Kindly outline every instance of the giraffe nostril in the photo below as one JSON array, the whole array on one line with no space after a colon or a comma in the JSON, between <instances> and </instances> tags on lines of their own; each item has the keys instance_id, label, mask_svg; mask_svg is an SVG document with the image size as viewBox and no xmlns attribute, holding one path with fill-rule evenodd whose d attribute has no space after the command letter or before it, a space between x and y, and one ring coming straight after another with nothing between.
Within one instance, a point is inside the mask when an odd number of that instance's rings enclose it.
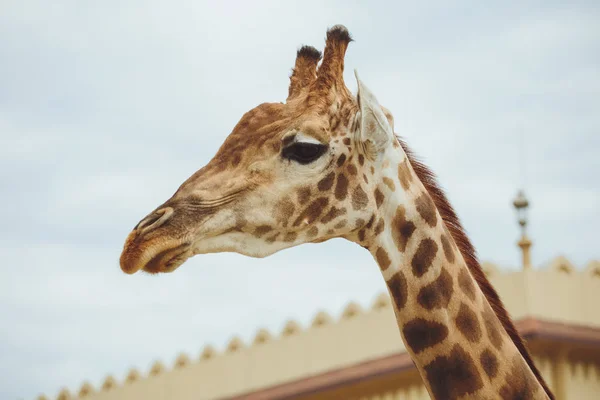
<instances>
[{"instance_id":1,"label":"giraffe nostril","mask_svg":"<svg viewBox=\"0 0 600 400\"><path fill-rule=\"evenodd\" d=\"M174 211L172 207L165 207L154 212L138 223L138 225L133 229L141 233L157 228L166 222L172 215Z\"/></svg>"}]
</instances>

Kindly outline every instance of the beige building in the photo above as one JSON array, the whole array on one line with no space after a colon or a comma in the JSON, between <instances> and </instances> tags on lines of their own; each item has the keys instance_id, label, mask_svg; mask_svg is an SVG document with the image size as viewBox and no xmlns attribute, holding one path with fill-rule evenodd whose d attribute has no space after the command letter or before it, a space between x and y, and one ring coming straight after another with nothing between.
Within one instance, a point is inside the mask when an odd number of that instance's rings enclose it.
<instances>
[{"instance_id":1,"label":"beige building","mask_svg":"<svg viewBox=\"0 0 600 400\"><path fill-rule=\"evenodd\" d=\"M166 367L158 361L146 374L133 369L126 377L108 377L100 388L94 388L87 383L72 393L65 389L58 395L58 399L120 400L275 399L377 399L382 400L403 399L416 400L430 398L402 342L387 293L381 293L367 311L351 302L337 320L323 312L318 313L308 328L289 320L281 334L273 335L263 330L258 331L252 343L245 343L234 337L223 352L216 352L211 346L204 349L199 358L182 355L176 359L174 365ZM600 272L600 262L594 261L577 270L566 258L558 257L548 265L537 269L526 268L516 272L501 271L492 264L482 264L491 282L496 287L522 335L526 338L539 369L559 399L600 399Z\"/></svg>"}]
</instances>

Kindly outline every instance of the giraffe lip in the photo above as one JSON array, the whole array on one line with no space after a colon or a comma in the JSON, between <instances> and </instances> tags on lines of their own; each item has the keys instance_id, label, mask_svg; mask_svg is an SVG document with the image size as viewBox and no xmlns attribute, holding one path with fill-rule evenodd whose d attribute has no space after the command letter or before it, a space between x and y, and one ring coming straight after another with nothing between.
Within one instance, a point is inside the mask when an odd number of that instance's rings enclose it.
<instances>
[{"instance_id":1,"label":"giraffe lip","mask_svg":"<svg viewBox=\"0 0 600 400\"><path fill-rule=\"evenodd\" d=\"M168 248L157 253L142 269L144 271L152 274L157 273L165 273L172 272L184 263L190 256L190 246L188 243L184 243L172 248Z\"/></svg>"}]
</instances>

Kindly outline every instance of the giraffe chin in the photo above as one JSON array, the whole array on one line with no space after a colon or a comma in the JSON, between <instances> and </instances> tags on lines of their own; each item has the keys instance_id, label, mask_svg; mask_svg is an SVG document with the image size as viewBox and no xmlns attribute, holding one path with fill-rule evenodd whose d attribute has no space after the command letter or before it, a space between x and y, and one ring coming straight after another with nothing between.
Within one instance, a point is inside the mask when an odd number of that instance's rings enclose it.
<instances>
[{"instance_id":1,"label":"giraffe chin","mask_svg":"<svg viewBox=\"0 0 600 400\"><path fill-rule=\"evenodd\" d=\"M179 267L192 255L189 244L185 243L178 246L160 251L147 263L140 269L143 271L151 274L162 273L169 273L174 271Z\"/></svg>"}]
</instances>

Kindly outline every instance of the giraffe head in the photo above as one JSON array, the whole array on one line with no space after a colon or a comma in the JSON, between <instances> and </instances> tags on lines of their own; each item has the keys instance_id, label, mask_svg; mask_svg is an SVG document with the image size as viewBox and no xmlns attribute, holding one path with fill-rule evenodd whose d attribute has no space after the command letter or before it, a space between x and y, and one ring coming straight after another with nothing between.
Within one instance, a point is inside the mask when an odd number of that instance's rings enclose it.
<instances>
[{"instance_id":1,"label":"giraffe head","mask_svg":"<svg viewBox=\"0 0 600 400\"><path fill-rule=\"evenodd\" d=\"M364 241L366 229L383 229L383 219L377 221L376 211L384 197L375 187L381 181L380 170L390 165L385 154L394 147L399 147L393 133L393 119L390 113L379 105L375 97L358 78L358 92L356 97L351 94L343 80L344 56L351 37L344 26L335 26L327 32L326 46L320 66L321 52L311 47L302 47L298 52L290 83L288 97L285 103L263 103L244 115L209 163L195 173L180 186L173 196L141 220L126 239L120 261L123 272L132 273L141 270L152 273L173 271L190 257L197 254L223 252L235 252L254 257L264 257L286 248L309 242L320 242L336 237L343 237L360 243Z\"/></svg>"}]
</instances>

